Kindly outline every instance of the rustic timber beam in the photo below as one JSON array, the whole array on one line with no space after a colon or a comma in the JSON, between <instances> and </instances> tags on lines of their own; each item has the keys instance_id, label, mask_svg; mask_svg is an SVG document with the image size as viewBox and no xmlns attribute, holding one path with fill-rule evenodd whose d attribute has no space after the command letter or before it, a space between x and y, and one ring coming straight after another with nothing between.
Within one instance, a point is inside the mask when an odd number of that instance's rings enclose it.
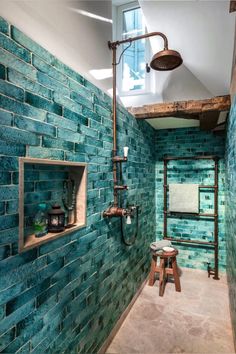
<instances>
[{"instance_id":1,"label":"rustic timber beam","mask_svg":"<svg viewBox=\"0 0 236 354\"><path fill-rule=\"evenodd\" d=\"M140 107L133 107L128 108L129 112L134 115L135 118L140 119L162 118L165 117L176 117L188 119L199 119L199 115L206 112L215 111L219 112L222 111L228 111L230 107L230 98L229 94L224 96L219 96L208 99L200 100L178 101L176 102L162 103L147 105Z\"/></svg>"},{"instance_id":2,"label":"rustic timber beam","mask_svg":"<svg viewBox=\"0 0 236 354\"><path fill-rule=\"evenodd\" d=\"M235 0L231 0L230 3L230 10L229 11L230 13L236 11L236 1Z\"/></svg>"},{"instance_id":3,"label":"rustic timber beam","mask_svg":"<svg viewBox=\"0 0 236 354\"><path fill-rule=\"evenodd\" d=\"M200 121L200 129L208 131L214 129L217 125L218 120L220 115L220 112L218 111L209 111L211 112L206 112L202 113L199 115Z\"/></svg>"}]
</instances>

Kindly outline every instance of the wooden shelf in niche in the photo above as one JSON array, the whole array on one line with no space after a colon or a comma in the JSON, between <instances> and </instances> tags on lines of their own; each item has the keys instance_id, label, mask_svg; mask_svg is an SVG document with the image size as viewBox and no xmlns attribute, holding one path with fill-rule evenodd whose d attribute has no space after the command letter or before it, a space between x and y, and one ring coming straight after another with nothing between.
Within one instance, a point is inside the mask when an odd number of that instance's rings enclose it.
<instances>
[{"instance_id":1,"label":"wooden shelf in niche","mask_svg":"<svg viewBox=\"0 0 236 354\"><path fill-rule=\"evenodd\" d=\"M87 163L82 163L72 162L34 158L19 158L19 253L35 247L52 240L66 235L85 226L86 226L87 192ZM74 212L75 223L70 227L61 232L55 233L49 233L42 237L35 237L33 230L33 223L34 217L38 209L39 203L46 203L49 209L54 203L58 203L63 207L62 196L63 198L63 182L72 178L75 182L75 190L76 200Z\"/></svg>"}]
</instances>

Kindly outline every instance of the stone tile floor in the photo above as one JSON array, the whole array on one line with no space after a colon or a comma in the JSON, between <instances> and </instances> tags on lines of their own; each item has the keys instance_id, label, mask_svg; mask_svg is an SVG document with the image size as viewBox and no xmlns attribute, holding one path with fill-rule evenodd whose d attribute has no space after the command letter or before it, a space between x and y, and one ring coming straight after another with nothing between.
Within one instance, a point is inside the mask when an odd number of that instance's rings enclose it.
<instances>
[{"instance_id":1,"label":"stone tile floor","mask_svg":"<svg viewBox=\"0 0 236 354\"><path fill-rule=\"evenodd\" d=\"M166 285L164 297L159 297L158 292L158 281L156 281L153 287L146 285L134 305L126 319L107 350L107 354L117 353L121 354L138 353L142 354L189 353L196 353L200 354L205 353L235 353L233 344L233 340L230 319L228 295L228 289L225 275L221 276L219 281L207 278L207 271L202 271L186 269L182 269L181 279L182 293L175 292L174 284L170 282Z\"/></svg>"}]
</instances>

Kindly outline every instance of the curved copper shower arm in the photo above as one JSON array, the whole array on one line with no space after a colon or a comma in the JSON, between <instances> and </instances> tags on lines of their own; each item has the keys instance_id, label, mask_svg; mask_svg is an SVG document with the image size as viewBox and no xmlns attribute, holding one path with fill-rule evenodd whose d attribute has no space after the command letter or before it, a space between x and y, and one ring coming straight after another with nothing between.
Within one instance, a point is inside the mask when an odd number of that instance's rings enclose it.
<instances>
[{"instance_id":1,"label":"curved copper shower arm","mask_svg":"<svg viewBox=\"0 0 236 354\"><path fill-rule=\"evenodd\" d=\"M117 110L117 103L116 96L117 92L116 85L116 67L118 63L116 61L116 55L117 47L122 44L126 43L130 43L134 41L155 36L161 36L164 41L164 50L168 50L168 40L166 36L161 32L152 32L140 36L132 37L122 40L113 42L109 41L108 44L109 49L111 49L113 53L112 57L113 79L113 100L112 104L113 120L113 152L112 156L113 160L113 179L114 185L113 190L114 198L113 207L103 213L104 216L120 216L120 208L124 214L126 211L119 207L118 198L118 190L117 185L118 181L117 174L117 163L119 159L117 159L117 141L116 132ZM124 51L120 54L123 55Z\"/></svg>"},{"instance_id":2,"label":"curved copper shower arm","mask_svg":"<svg viewBox=\"0 0 236 354\"><path fill-rule=\"evenodd\" d=\"M134 41L142 39L147 38L154 36L160 36L163 38L164 42L164 50L167 50L168 48L168 40L166 36L161 32L151 32L146 34L134 37L132 37L122 40L113 42L109 41L108 44L108 45L110 49L114 49L118 46L122 44L130 42L130 43Z\"/></svg>"}]
</instances>

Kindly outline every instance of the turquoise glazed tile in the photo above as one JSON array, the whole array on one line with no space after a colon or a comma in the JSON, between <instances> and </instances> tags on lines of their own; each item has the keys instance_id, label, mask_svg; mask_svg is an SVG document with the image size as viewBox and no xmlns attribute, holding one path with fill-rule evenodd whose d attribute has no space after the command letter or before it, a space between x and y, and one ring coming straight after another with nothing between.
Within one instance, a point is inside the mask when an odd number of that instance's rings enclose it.
<instances>
[{"instance_id":1,"label":"turquoise glazed tile","mask_svg":"<svg viewBox=\"0 0 236 354\"><path fill-rule=\"evenodd\" d=\"M85 98L81 95L73 91L70 96L71 99L88 108L92 110L93 108L93 103L86 98Z\"/></svg>"},{"instance_id":2,"label":"turquoise glazed tile","mask_svg":"<svg viewBox=\"0 0 236 354\"><path fill-rule=\"evenodd\" d=\"M1 17L0 18L0 32L4 33L5 34L9 35L9 25L7 21Z\"/></svg>"},{"instance_id":3,"label":"turquoise glazed tile","mask_svg":"<svg viewBox=\"0 0 236 354\"><path fill-rule=\"evenodd\" d=\"M72 120L74 123L78 124L82 124L88 126L88 117L80 114L78 114L64 107L63 112L63 116L68 119Z\"/></svg>"},{"instance_id":4,"label":"turquoise glazed tile","mask_svg":"<svg viewBox=\"0 0 236 354\"><path fill-rule=\"evenodd\" d=\"M5 95L10 97L14 98L19 101L24 101L24 91L18 87L9 83L5 82L4 80L0 80L0 92Z\"/></svg>"},{"instance_id":5,"label":"turquoise glazed tile","mask_svg":"<svg viewBox=\"0 0 236 354\"><path fill-rule=\"evenodd\" d=\"M44 73L58 81L66 85L68 82L68 80L66 76L56 69L54 68L50 65L36 56L34 54L33 56L33 66L43 73Z\"/></svg>"},{"instance_id":6,"label":"turquoise glazed tile","mask_svg":"<svg viewBox=\"0 0 236 354\"><path fill-rule=\"evenodd\" d=\"M28 118L22 116L16 115L15 114L14 120L14 124L16 127L25 131L30 131L39 134L54 137L56 136L56 129L53 125L42 122Z\"/></svg>"},{"instance_id":7,"label":"turquoise glazed tile","mask_svg":"<svg viewBox=\"0 0 236 354\"><path fill-rule=\"evenodd\" d=\"M63 160L64 160L64 151L62 150L53 150L51 149L38 147L34 146L30 146L28 151L28 155L31 157L36 157L40 156L40 158L48 159Z\"/></svg>"},{"instance_id":8,"label":"turquoise glazed tile","mask_svg":"<svg viewBox=\"0 0 236 354\"><path fill-rule=\"evenodd\" d=\"M26 63L19 59L15 56L9 52L5 50L0 48L0 63L6 66L14 69L18 71L24 75L34 80L36 80L36 69L32 66L30 64Z\"/></svg>"},{"instance_id":9,"label":"turquoise glazed tile","mask_svg":"<svg viewBox=\"0 0 236 354\"><path fill-rule=\"evenodd\" d=\"M29 51L22 47L17 44L7 36L4 35L0 33L0 46L6 50L13 54L24 61L28 63L31 63L31 55Z\"/></svg>"},{"instance_id":10,"label":"turquoise glazed tile","mask_svg":"<svg viewBox=\"0 0 236 354\"><path fill-rule=\"evenodd\" d=\"M1 95L0 96L0 108L2 108L13 113L14 113L26 116L43 121L46 120L46 112L40 109L38 109L14 100L8 97Z\"/></svg>"},{"instance_id":11,"label":"turquoise glazed tile","mask_svg":"<svg viewBox=\"0 0 236 354\"><path fill-rule=\"evenodd\" d=\"M235 186L236 170L235 152L236 126L236 102L234 96L234 100L232 103L227 125L226 150L226 179L225 183L226 187L226 204L225 221L226 243L227 265L227 270L229 290L230 308L234 338L236 338L236 305L235 301L236 291L236 275L235 268L236 270L235 249L236 244L235 237L235 200L236 190Z\"/></svg>"},{"instance_id":12,"label":"turquoise glazed tile","mask_svg":"<svg viewBox=\"0 0 236 354\"><path fill-rule=\"evenodd\" d=\"M31 105L44 110L60 115L62 115L62 107L56 103L48 100L37 95L35 95L29 92L26 92L26 96L25 101Z\"/></svg>"},{"instance_id":13,"label":"turquoise glazed tile","mask_svg":"<svg viewBox=\"0 0 236 354\"><path fill-rule=\"evenodd\" d=\"M75 80L78 83L84 84L84 78L79 74L56 58L54 58L52 63L52 67L53 66L59 70L61 72L66 75L70 78L70 81L72 81L71 79ZM71 88L73 89L72 85ZM89 90L88 91L89 93Z\"/></svg>"},{"instance_id":14,"label":"turquoise glazed tile","mask_svg":"<svg viewBox=\"0 0 236 354\"><path fill-rule=\"evenodd\" d=\"M15 227L18 225L18 215L3 215L5 216L0 216L0 230L3 230Z\"/></svg>"},{"instance_id":15,"label":"turquoise glazed tile","mask_svg":"<svg viewBox=\"0 0 236 354\"><path fill-rule=\"evenodd\" d=\"M27 36L22 32L15 27L13 25L11 28L11 35L13 40L29 50L31 52L38 55L39 56L45 60L49 62L51 62L53 59L53 55L52 55L42 47Z\"/></svg>"},{"instance_id":16,"label":"turquoise glazed tile","mask_svg":"<svg viewBox=\"0 0 236 354\"><path fill-rule=\"evenodd\" d=\"M68 119L63 118L63 117L48 113L47 115L47 119L48 123L54 124L57 127L59 127L76 132L78 131L78 124Z\"/></svg>"},{"instance_id":17,"label":"turquoise glazed tile","mask_svg":"<svg viewBox=\"0 0 236 354\"><path fill-rule=\"evenodd\" d=\"M5 140L0 140L0 155L13 156L25 156L25 152L26 150L24 145L13 144L9 142L3 141ZM0 112L0 116L1 118L1 114Z\"/></svg>"},{"instance_id":18,"label":"turquoise glazed tile","mask_svg":"<svg viewBox=\"0 0 236 354\"><path fill-rule=\"evenodd\" d=\"M37 78L38 82L44 86L49 88L54 91L60 94L65 96L69 96L70 95L70 91L67 87L66 84L64 85L61 83L59 84L56 78L53 78L47 75L40 71L38 71L37 74Z\"/></svg>"},{"instance_id":19,"label":"turquoise glazed tile","mask_svg":"<svg viewBox=\"0 0 236 354\"><path fill-rule=\"evenodd\" d=\"M66 141L63 139L55 139L49 138L45 136L44 135L42 142L42 146L46 148L58 149L72 151L70 150L74 150L74 143L70 141Z\"/></svg>"},{"instance_id":20,"label":"turquoise glazed tile","mask_svg":"<svg viewBox=\"0 0 236 354\"><path fill-rule=\"evenodd\" d=\"M7 345L13 341L15 337L15 328L16 327L12 328L5 333L4 334L4 335L0 337L1 339L0 346L0 350L2 351L5 347L6 349Z\"/></svg>"},{"instance_id":21,"label":"turquoise glazed tile","mask_svg":"<svg viewBox=\"0 0 236 354\"><path fill-rule=\"evenodd\" d=\"M27 145L29 144L34 145L38 145L40 144L40 140L38 136L36 134L22 130L14 128L2 126L0 126L0 139L5 141L7 142L11 142L19 144L23 144Z\"/></svg>"},{"instance_id":22,"label":"turquoise glazed tile","mask_svg":"<svg viewBox=\"0 0 236 354\"><path fill-rule=\"evenodd\" d=\"M13 199L17 199L18 197L18 187L16 186L0 186L0 201L8 201Z\"/></svg>"},{"instance_id":23,"label":"turquoise glazed tile","mask_svg":"<svg viewBox=\"0 0 236 354\"><path fill-rule=\"evenodd\" d=\"M13 118L13 114L9 112L2 110L0 110L0 121L2 125L6 125L11 126L12 124Z\"/></svg>"},{"instance_id":24,"label":"turquoise glazed tile","mask_svg":"<svg viewBox=\"0 0 236 354\"><path fill-rule=\"evenodd\" d=\"M6 77L6 70L4 65L0 64L0 79L3 79L3 81Z\"/></svg>"},{"instance_id":25,"label":"turquoise glazed tile","mask_svg":"<svg viewBox=\"0 0 236 354\"><path fill-rule=\"evenodd\" d=\"M43 86L29 79L25 76L18 72L12 69L8 69L8 80L13 83L25 89L26 90L31 91L35 93L40 96L50 99L52 98L52 91L46 87Z\"/></svg>"}]
</instances>

